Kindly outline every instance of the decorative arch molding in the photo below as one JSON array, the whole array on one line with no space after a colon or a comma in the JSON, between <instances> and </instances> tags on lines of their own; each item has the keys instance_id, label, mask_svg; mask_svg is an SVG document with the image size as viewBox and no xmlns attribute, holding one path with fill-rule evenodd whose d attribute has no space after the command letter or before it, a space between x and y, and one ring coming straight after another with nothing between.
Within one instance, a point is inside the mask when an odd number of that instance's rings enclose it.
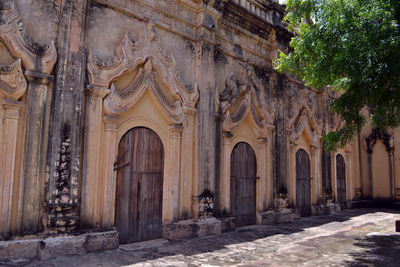
<instances>
[{"instance_id":1,"label":"decorative arch molding","mask_svg":"<svg viewBox=\"0 0 400 267\"><path fill-rule=\"evenodd\" d=\"M218 112L222 115L223 123L223 131L230 132L240 124L249 115L258 135L263 137L267 136L267 128L273 125L275 114L275 109L273 104L268 105L266 100L267 98L265 85L255 76L253 67L252 67L247 63L241 66L240 70L231 74L226 78L224 90L217 95L216 101Z\"/></svg>"},{"instance_id":2,"label":"decorative arch molding","mask_svg":"<svg viewBox=\"0 0 400 267\"><path fill-rule=\"evenodd\" d=\"M393 140L393 136L386 132L383 132L376 128L372 130L370 135L365 138L365 142L366 150L368 154L368 161L369 183L369 189L371 196L375 198L375 193L380 191L375 187L377 183L381 183L387 179L389 180L387 187L389 194L383 197L392 199L395 195L394 180L394 174L393 153L394 149ZM379 152L374 153L374 147L378 140L383 144L387 153L388 158L387 163L387 170L384 166L376 167L376 158L382 156L376 153ZM385 168L387 171L387 173L384 172Z\"/></svg>"},{"instance_id":3,"label":"decorative arch molding","mask_svg":"<svg viewBox=\"0 0 400 267\"><path fill-rule=\"evenodd\" d=\"M47 108L46 97L49 86L54 77L50 75L57 60L57 53L54 41L46 46L39 45L26 33L23 22L15 7L15 1L9 0L3 0L0 4L0 42L9 55L13 62L7 65L0 64L0 103L3 112L0 127L0 135L4 141L0 146L0 167L2 171L0 175L0 196L7 205L3 205L0 209L0 235L7 235L12 228L28 232L37 232L39 227L41 212L39 205L34 205L30 203L40 203L40 184L42 165L41 159L45 157L43 133L47 132L45 111ZM12 204L20 207L16 215L12 215L11 210ZM18 216L15 225L11 225L11 216ZM21 112L24 108L30 112L23 112L24 117L20 118ZM19 157L22 166L16 165L16 161ZM25 138L17 138L24 134ZM16 188L17 184L24 185ZM17 149L18 145L24 149ZM26 93L27 97L21 100Z\"/></svg>"},{"instance_id":4,"label":"decorative arch molding","mask_svg":"<svg viewBox=\"0 0 400 267\"><path fill-rule=\"evenodd\" d=\"M163 106L172 119L174 123L183 123L183 114L182 107L195 108L199 97L197 83L191 88L186 87L181 80L176 61L172 53L167 55L160 46L158 33L155 24L150 21L147 25L146 30L142 32L138 38L131 33L127 33L118 47L116 51L116 57L112 59L102 59L95 57L91 51L89 52L88 75L89 81L92 86L107 88L111 87L111 93L105 98L105 111L110 114L117 115L123 112L130 107L138 100L145 89L150 89ZM112 82L120 77L127 71L137 71L135 78L127 88L120 92L113 87Z\"/></svg>"},{"instance_id":5,"label":"decorative arch molding","mask_svg":"<svg viewBox=\"0 0 400 267\"><path fill-rule=\"evenodd\" d=\"M316 130L316 122L314 121L312 116L310 116L310 112L309 110L305 108L300 113L295 121L291 124L291 128L289 128L290 134L289 139L291 143L295 144L298 139L302 136L303 132L305 133L312 145L313 146L317 148L320 147L319 139L320 135L318 131L318 127Z\"/></svg>"},{"instance_id":6,"label":"decorative arch molding","mask_svg":"<svg viewBox=\"0 0 400 267\"><path fill-rule=\"evenodd\" d=\"M0 23L0 41L4 43L11 52L14 57L22 59L22 64L25 69L50 75L57 60L57 53L54 41L52 41L48 46L42 46L36 43L31 37L27 35L21 18L15 10L15 2L9 0L7 1L3 1L0 8L2 12L2 20Z\"/></svg>"},{"instance_id":7,"label":"decorative arch molding","mask_svg":"<svg viewBox=\"0 0 400 267\"><path fill-rule=\"evenodd\" d=\"M290 106L289 110L288 119L288 129L292 128L294 124L298 121L299 116L302 114L303 110L306 110L308 115L310 119L310 124L317 132L320 135L322 131L322 120L318 109L317 92L312 89L306 87L298 81L291 78L287 77L285 82L287 87L286 94L289 99Z\"/></svg>"},{"instance_id":8,"label":"decorative arch molding","mask_svg":"<svg viewBox=\"0 0 400 267\"><path fill-rule=\"evenodd\" d=\"M151 121L158 123L162 129L163 135L159 135L165 148L165 182L163 206L163 222L170 222L178 219L182 210L191 210L186 204L192 200L192 190L184 187L184 179L188 183L194 172L192 168L195 157L195 153L192 145L195 139L195 109L199 96L197 84L190 88L186 87L181 80L175 59L172 53L168 54L160 47L158 30L151 20L144 31L137 37L133 34L127 33L116 50L114 59L102 59L95 56L90 52L87 66L89 83L87 87L88 95L88 105L86 109L86 123L88 127L87 137L85 143L87 153L84 160L85 170L82 185L85 193L82 198L81 220L90 225L100 224L106 228L114 226L114 209L115 193L114 183L115 173L113 165L116 159L119 139L126 130L125 126L146 126L154 130L151 126ZM154 104L154 110L146 110L144 103ZM95 205L102 205L103 212L99 212ZM96 201L89 201L85 199L96 199L102 204L96 204ZM119 81L123 81L124 86L118 87ZM104 197L100 192L108 192Z\"/></svg>"},{"instance_id":9,"label":"decorative arch molding","mask_svg":"<svg viewBox=\"0 0 400 267\"><path fill-rule=\"evenodd\" d=\"M257 145L252 139L250 136L240 134L238 135L233 135L232 140L232 145L229 150L230 154L232 153L235 146L239 143L245 143L249 145L254 151L256 155L256 161L259 162L261 162L260 161L257 154Z\"/></svg>"},{"instance_id":10,"label":"decorative arch molding","mask_svg":"<svg viewBox=\"0 0 400 267\"><path fill-rule=\"evenodd\" d=\"M0 98L12 99L17 100L24 95L27 89L27 82L23 74L21 63L21 59L19 58L9 65L2 65L0 62Z\"/></svg>"},{"instance_id":11,"label":"decorative arch molding","mask_svg":"<svg viewBox=\"0 0 400 267\"><path fill-rule=\"evenodd\" d=\"M155 121L149 119L149 118L140 117L136 117L126 121L118 127L118 134L116 138L118 145L125 133L134 128L140 127L144 127L148 128L152 130L158 135L162 142L164 147L166 147L168 143L168 130L164 129L160 124Z\"/></svg>"},{"instance_id":12,"label":"decorative arch molding","mask_svg":"<svg viewBox=\"0 0 400 267\"><path fill-rule=\"evenodd\" d=\"M378 129L373 129L371 133L368 137L365 138L366 148L368 154L372 154L373 152L373 148L376 143L377 140L379 140L383 143L385 147L387 152L389 153L392 151L393 147L393 143L392 136L384 132L382 132Z\"/></svg>"},{"instance_id":13,"label":"decorative arch molding","mask_svg":"<svg viewBox=\"0 0 400 267\"><path fill-rule=\"evenodd\" d=\"M138 73L136 78L128 87L121 91L118 91L112 83L111 87L111 91L104 101L104 110L107 115L120 115L136 104L147 89L151 91L171 119L173 123L180 124L184 121L184 115L181 100L178 94L170 90L172 87L164 86L158 74L157 67L153 68L153 58L149 57L139 68Z\"/></svg>"}]
</instances>

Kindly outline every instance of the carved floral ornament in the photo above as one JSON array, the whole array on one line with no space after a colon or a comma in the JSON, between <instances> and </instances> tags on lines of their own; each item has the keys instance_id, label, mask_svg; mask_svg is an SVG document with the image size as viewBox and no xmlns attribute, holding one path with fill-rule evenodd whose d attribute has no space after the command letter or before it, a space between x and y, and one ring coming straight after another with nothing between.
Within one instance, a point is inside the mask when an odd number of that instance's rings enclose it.
<instances>
[{"instance_id":1,"label":"carved floral ornament","mask_svg":"<svg viewBox=\"0 0 400 267\"><path fill-rule=\"evenodd\" d=\"M15 10L15 5L14 1L8 0L0 0L0 11L2 15L0 21L0 41L4 43L11 52L14 58L21 58L22 65L25 69L50 75L57 60L57 53L54 42L53 40L50 45L44 47L38 44L27 35L21 18Z\"/></svg>"},{"instance_id":2,"label":"carved floral ornament","mask_svg":"<svg viewBox=\"0 0 400 267\"><path fill-rule=\"evenodd\" d=\"M142 32L137 39L133 34L127 33L116 50L116 57L113 59L100 59L96 57L90 52L89 57L88 69L89 81L91 85L106 88L111 87L111 91L106 97L104 101L104 108L107 115L118 115L133 107L148 88L161 104L164 109L174 123L183 123L183 107L194 109L199 97L198 89L196 84L191 88L187 88L181 80L176 61L172 53L167 55L160 46L157 30L153 22L149 22L146 30ZM135 77L125 89L121 90L117 90L112 82L128 71L134 71Z\"/></svg>"},{"instance_id":3,"label":"carved floral ornament","mask_svg":"<svg viewBox=\"0 0 400 267\"><path fill-rule=\"evenodd\" d=\"M260 80L256 77L255 77L253 68L247 63L237 72L233 73L226 78L224 90L217 96L216 101L219 111L223 119L223 130L229 132L236 127L250 114L250 116L259 136L266 136L267 134L266 129L272 127L275 110L273 103L267 104L266 88Z\"/></svg>"}]
</instances>

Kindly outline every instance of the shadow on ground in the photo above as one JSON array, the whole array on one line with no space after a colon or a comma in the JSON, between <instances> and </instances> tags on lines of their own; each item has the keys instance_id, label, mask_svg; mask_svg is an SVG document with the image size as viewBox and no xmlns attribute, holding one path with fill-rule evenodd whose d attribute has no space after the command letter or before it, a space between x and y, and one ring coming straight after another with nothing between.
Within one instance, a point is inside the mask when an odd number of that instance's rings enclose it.
<instances>
[{"instance_id":1,"label":"shadow on ground","mask_svg":"<svg viewBox=\"0 0 400 267\"><path fill-rule=\"evenodd\" d=\"M282 238L295 233L300 233L309 228L325 225L328 227L335 227L335 223L344 223L354 217L369 213L382 212L387 212L400 214L400 210L374 209L353 209L324 216L318 216L304 217L291 224L271 225L256 225L238 228L232 232L223 233L222 235L199 238L180 240L175 240L164 243L161 247L144 249L132 251L125 251L120 249L100 252L96 252L84 255L65 258L61 257L53 260L42 262L38 261L34 261L28 266L69 266L68 263L76 257L80 258L80 262L97 265L102 262L106 262L113 266L121 266L140 263L150 260L154 260L169 256L179 255L188 256L221 250L230 245L255 241L255 240L278 235L282 235ZM400 236L392 235L394 236L370 236L356 241L356 245L362 247L367 247L369 250L358 255L354 253L354 261L346 263L349 265L354 266L376 265L381 266L399 266L400 260Z\"/></svg>"},{"instance_id":2,"label":"shadow on ground","mask_svg":"<svg viewBox=\"0 0 400 267\"><path fill-rule=\"evenodd\" d=\"M360 247L365 251L358 253L352 253L353 261L347 263L350 266L383 266L388 267L393 266L400 266L400 235L371 235L361 239L357 239L354 245Z\"/></svg>"}]
</instances>

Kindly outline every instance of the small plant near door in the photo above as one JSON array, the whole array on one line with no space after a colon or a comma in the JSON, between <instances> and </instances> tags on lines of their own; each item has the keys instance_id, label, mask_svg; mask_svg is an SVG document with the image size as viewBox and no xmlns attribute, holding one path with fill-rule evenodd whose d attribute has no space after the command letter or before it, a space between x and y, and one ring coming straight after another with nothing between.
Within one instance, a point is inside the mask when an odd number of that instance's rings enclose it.
<instances>
[{"instance_id":1,"label":"small plant near door","mask_svg":"<svg viewBox=\"0 0 400 267\"><path fill-rule=\"evenodd\" d=\"M200 218L206 218L211 217L214 211L214 206L215 194L208 189L205 189L199 196L199 208Z\"/></svg>"}]
</instances>

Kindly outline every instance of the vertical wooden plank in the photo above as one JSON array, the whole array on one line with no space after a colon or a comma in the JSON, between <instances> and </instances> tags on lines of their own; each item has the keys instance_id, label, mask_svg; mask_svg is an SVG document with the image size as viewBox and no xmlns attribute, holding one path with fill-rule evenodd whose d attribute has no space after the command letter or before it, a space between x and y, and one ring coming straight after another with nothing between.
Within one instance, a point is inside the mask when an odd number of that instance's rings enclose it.
<instances>
[{"instance_id":1,"label":"vertical wooden plank","mask_svg":"<svg viewBox=\"0 0 400 267\"><path fill-rule=\"evenodd\" d=\"M296 208L300 210L301 216L307 216L311 215L311 188L310 165L310 160L308 155L306 151L301 149L296 152Z\"/></svg>"},{"instance_id":2,"label":"vertical wooden plank","mask_svg":"<svg viewBox=\"0 0 400 267\"><path fill-rule=\"evenodd\" d=\"M129 161L129 165L119 168L117 172L116 213L116 226L120 234L120 243L126 243L147 240L162 237L162 201L164 149L161 141L155 132L146 128L141 127L132 129L123 137L119 146L117 166L122 159Z\"/></svg>"},{"instance_id":3,"label":"vertical wooden plank","mask_svg":"<svg viewBox=\"0 0 400 267\"><path fill-rule=\"evenodd\" d=\"M256 178L257 168L256 157L253 149L247 143L241 142L236 145L232 152L231 159L231 211L235 217L236 226L241 226L255 224L256 218Z\"/></svg>"}]
</instances>

